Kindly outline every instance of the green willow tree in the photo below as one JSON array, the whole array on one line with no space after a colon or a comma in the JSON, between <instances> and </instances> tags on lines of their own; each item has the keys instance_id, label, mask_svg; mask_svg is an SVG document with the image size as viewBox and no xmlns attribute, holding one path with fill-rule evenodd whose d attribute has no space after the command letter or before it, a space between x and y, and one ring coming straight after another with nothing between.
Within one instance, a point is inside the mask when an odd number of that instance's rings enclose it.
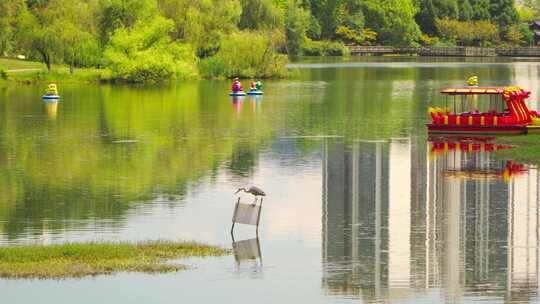
<instances>
[{"instance_id":1,"label":"green willow tree","mask_svg":"<svg viewBox=\"0 0 540 304\"><path fill-rule=\"evenodd\" d=\"M283 11L276 5L275 5L273 0L240 0L242 11L238 25L241 30L247 29L250 30L271 30L283 27Z\"/></svg>"},{"instance_id":2,"label":"green willow tree","mask_svg":"<svg viewBox=\"0 0 540 304\"><path fill-rule=\"evenodd\" d=\"M68 65L72 71L77 67L107 67L122 79L150 79L166 77L178 77L178 64L187 64L187 74L192 75L194 64L202 75L213 77L233 77L234 71L244 75L263 75L269 78L272 71L282 73L284 60L276 52L292 55L340 55L348 53L347 44L414 46L421 43L428 45L451 45L455 42L464 45L526 45L531 33L527 31L524 19L518 21L515 0L131 0L0 0L0 55L9 56L24 54L33 60L41 60L50 70L53 63ZM135 35L135 28L143 34L148 30L165 23L172 24L172 28L164 27L160 36L150 36L180 52L179 58L169 59L172 53L164 48L137 44L145 40ZM453 21L462 22L457 28L468 30L458 39L437 30L437 20L449 20L449 28L455 27ZM250 43L259 45L269 52L255 55L235 52L254 52L253 48L242 46ZM250 57L259 62L258 71L237 61ZM137 57L146 52L173 66L167 68L150 58ZM121 56L110 56L115 49L125 49L127 58L116 61ZM530 15L537 0L525 0L519 4L527 6ZM151 72L142 68L138 61L148 61L148 67L159 69ZM499 40L492 38L494 25L498 32ZM479 28L468 28L464 25L479 25ZM236 46L228 40L233 39L241 46ZM235 56L240 58L236 61L226 61ZM138 77L127 71L138 71ZM119 61L127 65L120 68ZM121 39L119 32L127 36Z\"/></svg>"},{"instance_id":3,"label":"green willow tree","mask_svg":"<svg viewBox=\"0 0 540 304\"><path fill-rule=\"evenodd\" d=\"M165 80L179 78L184 79L196 76L195 63L196 59L190 45L181 44L171 40L170 34L174 29L174 22L163 17L157 17L149 21L136 23L131 29L121 28L115 31L104 54L108 64L115 77L130 82L157 82Z\"/></svg>"},{"instance_id":4,"label":"green willow tree","mask_svg":"<svg viewBox=\"0 0 540 304\"><path fill-rule=\"evenodd\" d=\"M0 56L4 55L14 47L16 46L15 43L16 26L17 20L19 16L25 9L24 0L2 0L0 3Z\"/></svg>"},{"instance_id":5,"label":"green willow tree","mask_svg":"<svg viewBox=\"0 0 540 304\"><path fill-rule=\"evenodd\" d=\"M117 29L123 27L132 27L138 20L147 20L151 17L157 15L157 4L156 0L99 0L99 9L97 9L96 13L99 25L100 38L103 45L107 43L109 38L114 32Z\"/></svg>"},{"instance_id":6,"label":"green willow tree","mask_svg":"<svg viewBox=\"0 0 540 304\"><path fill-rule=\"evenodd\" d=\"M45 64L50 73L53 62L63 62L69 64L71 72L77 66L87 66L96 65L99 60L100 52L96 39L95 26L93 21L91 1L87 2L64 0L50 0L45 3L36 3L27 10L22 10L18 18L17 33L19 47L27 52L30 57L35 57Z\"/></svg>"},{"instance_id":7,"label":"green willow tree","mask_svg":"<svg viewBox=\"0 0 540 304\"><path fill-rule=\"evenodd\" d=\"M229 35L238 29L237 25L240 20L240 16L242 9L239 0L158 0L159 8L162 15L174 21L175 28L172 34L173 38L194 46L199 57L208 57L213 55L219 50L220 42L224 36Z\"/></svg>"},{"instance_id":8,"label":"green willow tree","mask_svg":"<svg viewBox=\"0 0 540 304\"><path fill-rule=\"evenodd\" d=\"M299 6L296 0L289 0L285 16L286 41L287 51L288 54L300 54L300 49L306 38L306 36L310 23L310 13Z\"/></svg>"}]
</instances>

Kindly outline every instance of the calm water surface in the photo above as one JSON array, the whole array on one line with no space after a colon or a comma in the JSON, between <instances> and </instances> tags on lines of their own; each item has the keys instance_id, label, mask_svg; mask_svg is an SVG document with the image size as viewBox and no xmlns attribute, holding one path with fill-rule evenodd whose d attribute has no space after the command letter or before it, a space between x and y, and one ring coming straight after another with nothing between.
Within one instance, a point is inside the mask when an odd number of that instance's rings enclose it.
<instances>
[{"instance_id":1,"label":"calm water surface","mask_svg":"<svg viewBox=\"0 0 540 304\"><path fill-rule=\"evenodd\" d=\"M184 260L196 268L170 275L127 274L70 280L0 280L0 292L5 303L301 303L538 302L539 213L540 177L536 167L495 158L489 150L497 148L489 143L468 140L428 139L425 128L427 105L443 105L436 90L445 86L462 85L471 72L477 73L482 85L519 84L534 91L529 105L538 110L540 97L540 66L537 62L484 60L380 58L379 59L312 60L294 64L300 71L300 79L265 82L266 96L233 100L227 96L228 82L204 81L173 86L103 86L59 84L63 99L57 104L40 101L42 86L14 86L0 90L0 245L47 244L71 241L171 239L195 240L236 249L231 257ZM252 227L238 227L234 241L229 233L236 188L245 184L259 184L267 193L258 240Z\"/></svg>"}]
</instances>

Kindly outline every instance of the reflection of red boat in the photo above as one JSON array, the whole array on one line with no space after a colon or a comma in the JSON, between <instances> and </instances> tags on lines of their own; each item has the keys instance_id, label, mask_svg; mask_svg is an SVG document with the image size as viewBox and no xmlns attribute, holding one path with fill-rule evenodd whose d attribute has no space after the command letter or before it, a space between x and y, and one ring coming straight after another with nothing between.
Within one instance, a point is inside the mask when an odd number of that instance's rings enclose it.
<instances>
[{"instance_id":1,"label":"reflection of red boat","mask_svg":"<svg viewBox=\"0 0 540 304\"><path fill-rule=\"evenodd\" d=\"M457 137L453 138L443 137L430 137L429 139L431 146L431 154L444 153L450 151L458 150L462 152L489 152L499 150L511 149L513 147L506 145L495 144L490 142L494 138L476 137Z\"/></svg>"},{"instance_id":2,"label":"reflection of red boat","mask_svg":"<svg viewBox=\"0 0 540 304\"><path fill-rule=\"evenodd\" d=\"M431 148L431 156L454 154L468 155L478 153L487 153L498 150L511 149L511 146L500 145L492 143L493 138L480 137L438 136L439 137L430 136L429 141ZM462 162L458 162L455 167L450 166L445 169L443 175L446 177L468 179L502 179L505 181L509 181L511 177L527 172L527 167L522 164L517 163L507 160L498 165L490 166L485 164L478 166L478 164L472 166L463 166Z\"/></svg>"},{"instance_id":3,"label":"reflection of red boat","mask_svg":"<svg viewBox=\"0 0 540 304\"><path fill-rule=\"evenodd\" d=\"M528 109L525 103L525 99L529 97L530 92L517 87L466 87L462 88L452 88L444 89L440 92L446 95L446 108L429 108L429 112L432 118L432 123L427 125L429 133L462 134L525 134L533 131L540 130L540 120L536 111L532 111ZM480 104L478 98L479 95L489 96L488 103ZM468 108L474 108L474 110L466 112L462 110ZM452 110L451 111L448 102L451 97ZM478 108L483 108L486 110L481 112Z\"/></svg>"},{"instance_id":4,"label":"reflection of red boat","mask_svg":"<svg viewBox=\"0 0 540 304\"><path fill-rule=\"evenodd\" d=\"M455 170L448 170L443 173L445 177L459 178L464 179L502 179L507 183L510 179L510 178L527 172L527 168L522 164L515 163L511 161L505 161L503 169L477 169Z\"/></svg>"}]
</instances>

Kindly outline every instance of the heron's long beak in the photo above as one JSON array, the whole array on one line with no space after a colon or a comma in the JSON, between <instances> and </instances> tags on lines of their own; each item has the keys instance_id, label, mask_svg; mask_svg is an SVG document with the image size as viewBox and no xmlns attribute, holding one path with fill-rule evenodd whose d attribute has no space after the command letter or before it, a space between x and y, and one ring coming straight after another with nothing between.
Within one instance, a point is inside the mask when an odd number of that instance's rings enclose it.
<instances>
[{"instance_id":1,"label":"heron's long beak","mask_svg":"<svg viewBox=\"0 0 540 304\"><path fill-rule=\"evenodd\" d=\"M240 188L234 193L236 194L242 190L242 188Z\"/></svg>"}]
</instances>

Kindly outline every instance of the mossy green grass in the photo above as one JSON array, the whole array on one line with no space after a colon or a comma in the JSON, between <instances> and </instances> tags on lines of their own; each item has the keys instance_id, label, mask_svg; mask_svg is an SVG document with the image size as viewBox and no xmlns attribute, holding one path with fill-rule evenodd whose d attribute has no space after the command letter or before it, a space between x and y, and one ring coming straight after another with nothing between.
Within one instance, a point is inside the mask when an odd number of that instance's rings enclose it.
<instances>
[{"instance_id":1,"label":"mossy green grass","mask_svg":"<svg viewBox=\"0 0 540 304\"><path fill-rule=\"evenodd\" d=\"M14 279L53 279L76 278L91 276L111 274L119 272L166 273L187 269L186 265L171 262L171 260L189 257L220 256L229 254L229 250L221 248L190 242L156 241L148 241L140 243L72 243L53 245L35 245L11 247L0 247L0 277Z\"/></svg>"},{"instance_id":2,"label":"mossy green grass","mask_svg":"<svg viewBox=\"0 0 540 304\"><path fill-rule=\"evenodd\" d=\"M28 69L37 70L46 70L46 66L42 63L38 62L23 60L8 58L0 58L0 66L2 66L9 70L30 70Z\"/></svg>"}]
</instances>

